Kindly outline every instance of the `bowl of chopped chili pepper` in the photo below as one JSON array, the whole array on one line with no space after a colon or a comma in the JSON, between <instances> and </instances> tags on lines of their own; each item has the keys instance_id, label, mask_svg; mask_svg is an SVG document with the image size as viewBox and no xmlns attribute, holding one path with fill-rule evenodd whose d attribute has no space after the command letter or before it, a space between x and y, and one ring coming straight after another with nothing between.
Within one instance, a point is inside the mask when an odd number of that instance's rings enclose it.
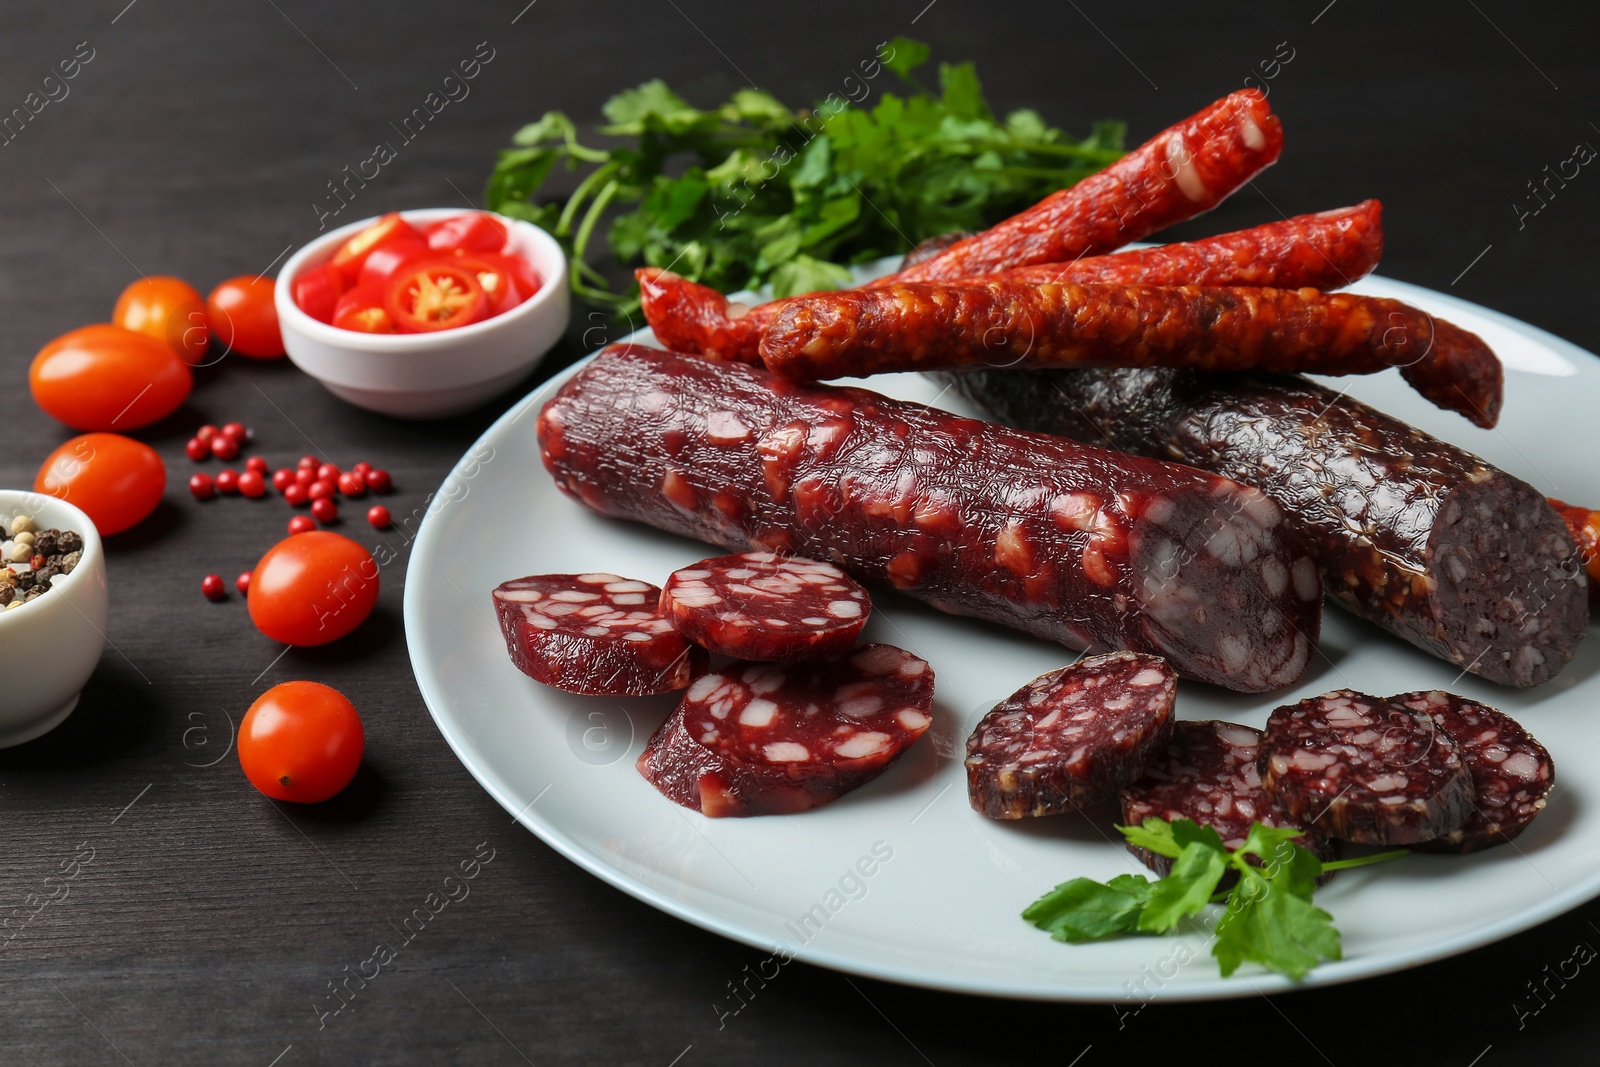
<instances>
[{"instance_id":1,"label":"bowl of chopped chili pepper","mask_svg":"<svg viewBox=\"0 0 1600 1067\"><path fill-rule=\"evenodd\" d=\"M570 312L566 256L553 237L530 223L479 210L428 209L393 213L357 222L319 237L291 256L278 275L274 298L289 359L339 397L359 407L403 418L440 418L470 410L515 386L536 366L565 330Z\"/></svg>"}]
</instances>

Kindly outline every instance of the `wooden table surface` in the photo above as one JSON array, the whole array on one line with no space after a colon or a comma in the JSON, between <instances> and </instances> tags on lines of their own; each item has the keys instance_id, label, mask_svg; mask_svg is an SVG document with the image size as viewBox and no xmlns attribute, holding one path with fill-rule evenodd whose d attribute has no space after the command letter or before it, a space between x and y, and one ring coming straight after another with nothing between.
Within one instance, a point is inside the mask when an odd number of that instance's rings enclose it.
<instances>
[{"instance_id":1,"label":"wooden table surface","mask_svg":"<svg viewBox=\"0 0 1600 1067\"><path fill-rule=\"evenodd\" d=\"M63 900L29 917L0 960L0 1062L8 1064L730 1064L1109 1063L1196 1049L1210 1035L1255 1058L1331 1064L1578 1062L1599 1035L1591 973L1551 981L1585 945L1600 945L1600 906L1588 905L1525 934L1448 961L1337 989L1223 1003L1122 1008L995 1001L889 985L795 963L735 1017L718 1019L727 983L762 954L668 917L587 875L512 822L458 763L436 729L412 681L400 611L408 537L370 529L347 507L346 532L395 552L375 616L349 640L287 654L251 627L240 598L206 603L199 578L243 571L280 535L290 511L278 500L190 500L183 440L203 421L244 420L274 467L312 450L346 465L366 457L394 472L396 514L410 514L513 396L451 421L405 424L347 407L288 364L229 359L204 373L181 412L139 434L165 457L171 484L155 517L107 543L112 607L108 649L74 716L47 738L0 753L0 902L21 907L69 857L94 852ZM19 106L61 59L92 54L74 80L0 151L0 486L28 485L45 453L70 435L27 400L26 364L41 344L72 327L106 319L117 292L140 273L176 273L205 290L224 277L262 270L314 235L327 183L367 157L480 41L494 54L465 97L438 114L335 221L476 198L497 150L520 124L556 107L589 124L610 92L658 75L700 105L753 81L795 105L823 98L883 39L902 33L932 42L937 57L975 59L996 108L1031 106L1070 131L1108 115L1127 119L1132 143L1236 87L1286 43L1294 57L1269 84L1288 131L1284 161L1188 235L1379 197L1387 206L1389 275L1463 295L1600 350L1594 249L1600 246L1599 177L1581 172L1530 216L1527 184L1600 134L1593 26L1507 2L1375 4L1298 0L1249 13L1221 4L1002 3L967 0L784 4L515 0L470 5L98 0L9 7L0 44L0 114ZM364 713L368 747L362 774L346 794L318 808L276 804L255 793L228 752L232 722L265 687L294 677L322 680L350 694ZM328 992L454 869L489 855L470 887L335 1017ZM551 371L602 338L580 317Z\"/></svg>"}]
</instances>

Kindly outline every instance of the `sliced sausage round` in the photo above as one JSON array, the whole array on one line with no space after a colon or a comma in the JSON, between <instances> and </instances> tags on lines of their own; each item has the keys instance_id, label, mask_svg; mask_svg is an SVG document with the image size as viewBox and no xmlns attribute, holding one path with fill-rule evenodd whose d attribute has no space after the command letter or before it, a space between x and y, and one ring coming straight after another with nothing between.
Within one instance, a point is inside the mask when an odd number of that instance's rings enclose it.
<instances>
[{"instance_id":1,"label":"sliced sausage round","mask_svg":"<svg viewBox=\"0 0 1600 1067\"><path fill-rule=\"evenodd\" d=\"M1060 814L1114 798L1119 789L1137 779L1170 739L1177 676L1163 658L1130 652L1118 652L1086 659L1039 677L988 711L968 739L966 760L969 800L974 809L996 820Z\"/></svg>"},{"instance_id":2,"label":"sliced sausage round","mask_svg":"<svg viewBox=\"0 0 1600 1067\"><path fill-rule=\"evenodd\" d=\"M845 654L854 644L871 613L871 601L867 591L833 564L763 551L754 551L705 560L671 574L663 588L659 610L681 634L704 648L743 659L773 661L824 658Z\"/></svg>"},{"instance_id":3,"label":"sliced sausage round","mask_svg":"<svg viewBox=\"0 0 1600 1067\"><path fill-rule=\"evenodd\" d=\"M687 642L656 609L661 593L657 586L607 573L533 575L508 581L493 590L494 604L511 659L521 671L541 682L569 692L587 695L652 695L685 688L707 664L706 651Z\"/></svg>"},{"instance_id":4,"label":"sliced sausage round","mask_svg":"<svg viewBox=\"0 0 1600 1067\"><path fill-rule=\"evenodd\" d=\"M795 813L828 803L874 778L906 751L932 722L933 671L925 661L895 646L871 643L840 659L791 664L737 662L697 678L675 711L653 735L636 765L641 775L672 801L712 817Z\"/></svg>"},{"instance_id":5,"label":"sliced sausage round","mask_svg":"<svg viewBox=\"0 0 1600 1067\"><path fill-rule=\"evenodd\" d=\"M1456 742L1473 782L1476 795L1474 811L1461 828L1414 847L1427 851L1465 853L1503 843L1517 836L1545 808L1554 780L1554 764L1547 750L1510 716L1475 701L1440 691L1414 692L1393 698L1400 704L1429 716L1437 727Z\"/></svg>"},{"instance_id":6,"label":"sliced sausage round","mask_svg":"<svg viewBox=\"0 0 1600 1067\"><path fill-rule=\"evenodd\" d=\"M1123 825L1138 826L1151 817L1170 822L1185 819L1214 828L1228 848L1236 849L1244 843L1254 822L1273 827L1292 826L1262 789L1257 765L1262 731L1225 721L1176 721L1168 744L1140 779L1120 792ZM1322 860L1337 858L1337 846L1321 833L1309 832L1297 841ZM1135 855L1163 877L1171 871L1172 859L1130 846Z\"/></svg>"},{"instance_id":7,"label":"sliced sausage round","mask_svg":"<svg viewBox=\"0 0 1600 1067\"><path fill-rule=\"evenodd\" d=\"M1427 715L1400 704L1348 690L1339 690L1276 709L1268 719L1259 757L1262 786L1292 824L1303 825L1347 841L1375 845L1408 845L1445 836L1463 828L1473 811L1472 781L1454 740Z\"/></svg>"}]
</instances>

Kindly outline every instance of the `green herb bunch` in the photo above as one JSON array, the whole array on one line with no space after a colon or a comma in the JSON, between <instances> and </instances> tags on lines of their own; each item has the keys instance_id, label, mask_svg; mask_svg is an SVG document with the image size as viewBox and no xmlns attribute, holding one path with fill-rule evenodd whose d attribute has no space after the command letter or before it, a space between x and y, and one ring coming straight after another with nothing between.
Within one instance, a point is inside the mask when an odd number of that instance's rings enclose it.
<instances>
[{"instance_id":1,"label":"green herb bunch","mask_svg":"<svg viewBox=\"0 0 1600 1067\"><path fill-rule=\"evenodd\" d=\"M905 251L928 236L983 228L1112 163L1121 155L1124 127L1120 122L1098 122L1088 137L1077 141L1024 108L997 120L987 103L972 63L940 64L938 96L921 87L913 73L929 59L927 45L896 37L861 67L870 80L886 69L906 85L905 96L884 92L869 110L833 95L812 110L793 111L765 91L742 88L719 108L697 110L656 79L607 100L600 133L623 140L609 149L585 146L568 116L552 111L518 131L500 155L485 192L486 208L539 224L563 242L572 257L572 290L586 302L623 311L636 305L636 294L614 292L586 258L596 231L605 226L608 248L622 264L660 266L726 292L770 283L778 296L840 287L850 282L849 266ZM588 170L565 203L541 201L540 192L556 167Z\"/></svg>"}]
</instances>

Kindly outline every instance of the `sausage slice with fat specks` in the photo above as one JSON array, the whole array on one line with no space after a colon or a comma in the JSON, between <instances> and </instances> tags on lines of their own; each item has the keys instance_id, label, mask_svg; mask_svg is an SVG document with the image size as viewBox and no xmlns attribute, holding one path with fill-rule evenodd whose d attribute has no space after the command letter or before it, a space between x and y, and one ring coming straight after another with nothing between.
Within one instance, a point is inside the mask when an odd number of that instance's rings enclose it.
<instances>
[{"instance_id":1,"label":"sausage slice with fat specks","mask_svg":"<svg viewBox=\"0 0 1600 1067\"><path fill-rule=\"evenodd\" d=\"M703 648L743 659L769 661L829 658L847 653L865 626L873 606L866 590L833 564L758 550L705 560L673 573L662 588L660 611L682 635Z\"/></svg>"}]
</instances>

